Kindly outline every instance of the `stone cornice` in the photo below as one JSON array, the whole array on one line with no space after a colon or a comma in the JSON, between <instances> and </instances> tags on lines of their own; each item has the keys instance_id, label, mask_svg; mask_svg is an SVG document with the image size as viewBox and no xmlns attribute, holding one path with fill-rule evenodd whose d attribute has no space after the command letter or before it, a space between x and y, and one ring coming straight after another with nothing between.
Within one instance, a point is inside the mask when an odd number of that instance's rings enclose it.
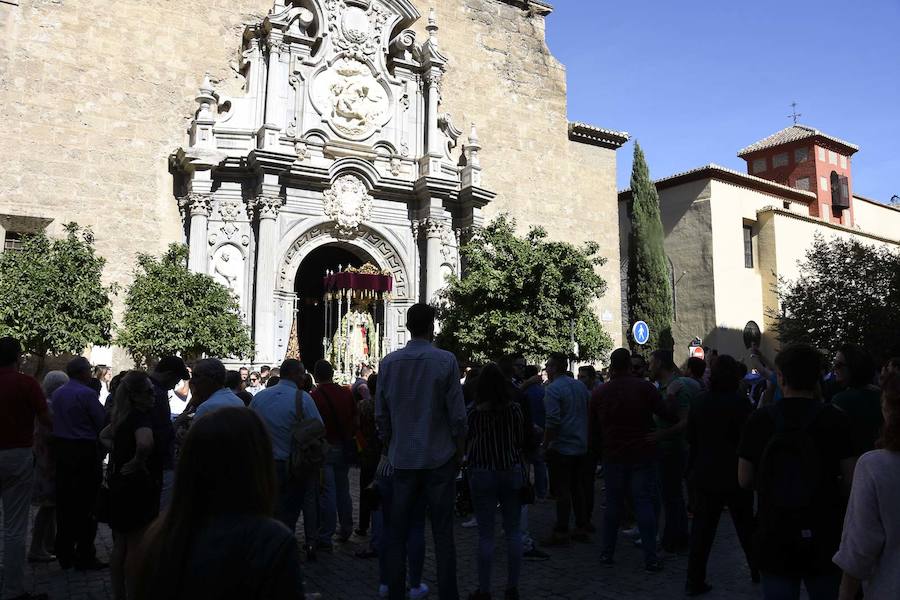
<instances>
[{"instance_id":1,"label":"stone cornice","mask_svg":"<svg viewBox=\"0 0 900 600\"><path fill-rule=\"evenodd\" d=\"M570 141L607 148L615 150L619 148L623 145L630 139L630 135L626 132L612 130L595 127L582 122L569 122L568 134Z\"/></svg>"},{"instance_id":2,"label":"stone cornice","mask_svg":"<svg viewBox=\"0 0 900 600\"><path fill-rule=\"evenodd\" d=\"M543 16L550 14L554 9L552 5L544 0L500 0L501 2L533 11L536 14Z\"/></svg>"}]
</instances>

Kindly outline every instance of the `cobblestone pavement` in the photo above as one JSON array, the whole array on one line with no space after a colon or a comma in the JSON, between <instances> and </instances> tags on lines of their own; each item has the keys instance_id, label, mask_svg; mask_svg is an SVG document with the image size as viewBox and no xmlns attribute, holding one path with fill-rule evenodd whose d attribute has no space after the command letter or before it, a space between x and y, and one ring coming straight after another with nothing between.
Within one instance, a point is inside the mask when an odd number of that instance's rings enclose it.
<instances>
[{"instance_id":1,"label":"cobblestone pavement","mask_svg":"<svg viewBox=\"0 0 900 600\"><path fill-rule=\"evenodd\" d=\"M598 565L599 536L595 535L593 542L548 550L552 557L546 562L524 562L520 592L523 599L572 600L589 600L668 599L682 597L687 560L685 556L673 555L665 556L665 570L653 575L644 571L640 551L621 535L614 568ZM303 565L308 591L321 593L323 598L339 600L377 599L378 561L357 559L352 554L365 546L366 541L354 538L346 544L336 546L333 554L320 553L316 562ZM715 588L705 599L741 600L761 597L760 589L752 584L730 519L724 514L709 565L709 581ZM30 591L49 593L51 600L104 600L111 598L108 571L95 573L63 572L56 563L49 565L28 565L27 586ZM457 520L456 536L460 593L463 600L477 587L476 547L477 539L476 529L463 529ZM540 503L530 509L530 528L534 536L540 539L550 531L554 509L551 503ZM497 549L494 571L494 598L502 598L506 573L505 550L498 526ZM432 589L431 597L437 599L433 545L428 539L424 580ZM109 528L101 524L98 536L98 556L106 561L112 546ZM602 523L602 508L598 507L594 517L594 524Z\"/></svg>"}]
</instances>

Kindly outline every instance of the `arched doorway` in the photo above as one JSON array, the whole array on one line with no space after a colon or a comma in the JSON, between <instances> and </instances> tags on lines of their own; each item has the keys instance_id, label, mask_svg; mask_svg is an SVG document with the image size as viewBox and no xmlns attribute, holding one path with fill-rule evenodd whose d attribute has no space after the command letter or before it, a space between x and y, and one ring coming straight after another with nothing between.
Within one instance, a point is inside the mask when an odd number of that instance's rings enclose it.
<instances>
[{"instance_id":1,"label":"arched doorway","mask_svg":"<svg viewBox=\"0 0 900 600\"><path fill-rule=\"evenodd\" d=\"M302 261L295 280L295 290L297 297L298 336L302 360L310 371L317 360L324 358L324 341L326 337L330 338L334 333L334 323L329 327L330 331L325 332L326 324L323 279L327 271L338 271L349 266L360 267L366 262L372 262L370 257L360 249L354 248L352 251L345 246L329 244L315 249Z\"/></svg>"}]
</instances>

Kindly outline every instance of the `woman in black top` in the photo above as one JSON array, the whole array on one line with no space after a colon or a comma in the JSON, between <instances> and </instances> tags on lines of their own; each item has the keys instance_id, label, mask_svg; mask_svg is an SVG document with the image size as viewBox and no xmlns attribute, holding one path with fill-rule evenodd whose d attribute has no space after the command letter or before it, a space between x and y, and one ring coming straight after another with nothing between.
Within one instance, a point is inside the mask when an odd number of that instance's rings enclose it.
<instances>
[{"instance_id":1,"label":"woman in black top","mask_svg":"<svg viewBox=\"0 0 900 600\"><path fill-rule=\"evenodd\" d=\"M506 378L496 364L490 363L482 370L478 379L475 396L475 409L470 413L468 422L467 459L472 497L479 533L478 569L479 575L479 591L469 595L470 600L490 600L490 596L496 512L499 505L507 541L508 569L506 600L518 600L518 584L522 559L521 506L520 493L524 483L521 453L524 440L525 422L520 406L512 400Z\"/></svg>"},{"instance_id":2,"label":"woman in black top","mask_svg":"<svg viewBox=\"0 0 900 600\"><path fill-rule=\"evenodd\" d=\"M108 466L109 500L109 525L112 530L114 543L110 563L110 572L113 596L117 600L126 598L126 579L124 569L128 555L136 551L144 530L158 514L162 477L162 464L152 456L154 445L151 411L154 401L154 388L146 373L131 370L121 378L112 397L111 422L100 434L103 444L111 448Z\"/></svg>"},{"instance_id":3,"label":"woman in black top","mask_svg":"<svg viewBox=\"0 0 900 600\"><path fill-rule=\"evenodd\" d=\"M276 490L274 463L270 439L261 419L250 409L229 407L212 412L193 423L185 439L178 464L171 508L151 525L136 562L136 600L195 600L302 600L304 596L297 545L293 532L272 517Z\"/></svg>"},{"instance_id":4,"label":"woman in black top","mask_svg":"<svg viewBox=\"0 0 900 600\"><path fill-rule=\"evenodd\" d=\"M723 507L728 506L740 541L748 560L754 581L759 577L752 565L750 548L753 523L753 493L740 487L737 477L738 447L743 426L752 411L749 399L738 392L741 374L737 361L731 356L723 355L713 364L709 391L695 400L689 413L686 436L690 447L688 472L690 483L695 493L694 518L691 532L686 591L689 595L698 595L709 591L712 587L705 581L707 564Z\"/></svg>"}]
</instances>

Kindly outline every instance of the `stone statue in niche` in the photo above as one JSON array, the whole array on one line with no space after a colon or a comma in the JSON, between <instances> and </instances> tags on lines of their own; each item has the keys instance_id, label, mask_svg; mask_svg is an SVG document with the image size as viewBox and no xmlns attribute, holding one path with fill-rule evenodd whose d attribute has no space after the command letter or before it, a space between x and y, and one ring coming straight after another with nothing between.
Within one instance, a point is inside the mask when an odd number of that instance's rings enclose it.
<instances>
[{"instance_id":1,"label":"stone statue in niche","mask_svg":"<svg viewBox=\"0 0 900 600\"><path fill-rule=\"evenodd\" d=\"M368 65L361 61L346 57L337 61L333 66L319 74L316 80L314 96L318 107L338 133L350 138L363 139L373 133L388 112L390 103L386 91L373 75Z\"/></svg>"},{"instance_id":2,"label":"stone statue in niche","mask_svg":"<svg viewBox=\"0 0 900 600\"><path fill-rule=\"evenodd\" d=\"M244 281L244 257L242 253L236 246L230 244L226 244L217 249L213 257L213 276L215 280L225 286L235 294L240 297Z\"/></svg>"},{"instance_id":3,"label":"stone statue in niche","mask_svg":"<svg viewBox=\"0 0 900 600\"><path fill-rule=\"evenodd\" d=\"M324 210L325 214L335 222L337 234L348 236L356 232L360 224L370 218L372 202L372 197L362 180L353 174L347 174L338 178L334 183L331 188L325 191L324 196L325 203Z\"/></svg>"}]
</instances>

